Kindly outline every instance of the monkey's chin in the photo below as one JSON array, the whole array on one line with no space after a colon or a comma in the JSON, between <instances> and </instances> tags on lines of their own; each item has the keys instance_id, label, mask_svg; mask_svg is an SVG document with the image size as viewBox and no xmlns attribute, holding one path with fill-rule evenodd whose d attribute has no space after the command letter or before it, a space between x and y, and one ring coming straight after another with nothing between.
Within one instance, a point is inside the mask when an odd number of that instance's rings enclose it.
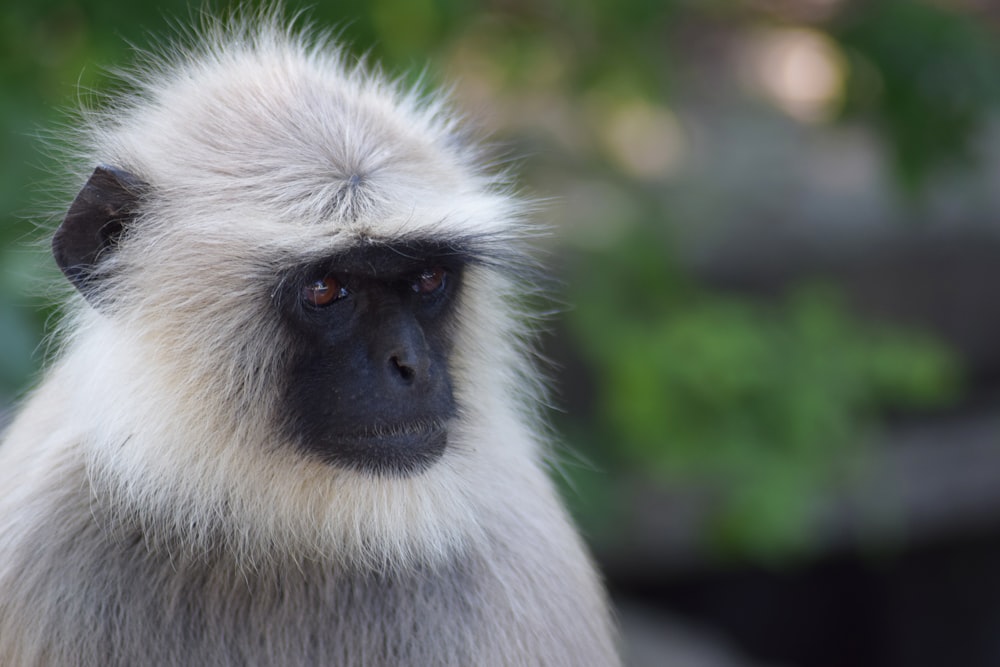
<instances>
[{"instance_id":1,"label":"monkey's chin","mask_svg":"<svg viewBox=\"0 0 1000 667\"><path fill-rule=\"evenodd\" d=\"M308 447L324 461L331 465L377 476L403 477L418 474L428 469L441 458L446 448L449 433L443 424L437 423L414 422L394 425L373 427L362 432L346 434L331 434Z\"/></svg>"}]
</instances>

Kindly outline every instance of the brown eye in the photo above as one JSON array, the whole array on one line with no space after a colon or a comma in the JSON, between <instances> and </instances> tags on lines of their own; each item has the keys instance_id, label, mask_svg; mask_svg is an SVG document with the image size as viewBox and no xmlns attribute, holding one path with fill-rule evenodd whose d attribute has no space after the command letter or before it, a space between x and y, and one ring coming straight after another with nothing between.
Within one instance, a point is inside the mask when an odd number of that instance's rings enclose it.
<instances>
[{"instance_id":1,"label":"brown eye","mask_svg":"<svg viewBox=\"0 0 1000 667\"><path fill-rule=\"evenodd\" d=\"M322 307L330 304L347 295L347 289L333 276L327 276L302 287L302 297L305 302L313 306Z\"/></svg>"},{"instance_id":2,"label":"brown eye","mask_svg":"<svg viewBox=\"0 0 1000 667\"><path fill-rule=\"evenodd\" d=\"M424 270L420 273L417 279L412 285L412 290L420 294L429 295L441 290L445 283L447 274L446 270L442 267L433 267Z\"/></svg>"}]
</instances>

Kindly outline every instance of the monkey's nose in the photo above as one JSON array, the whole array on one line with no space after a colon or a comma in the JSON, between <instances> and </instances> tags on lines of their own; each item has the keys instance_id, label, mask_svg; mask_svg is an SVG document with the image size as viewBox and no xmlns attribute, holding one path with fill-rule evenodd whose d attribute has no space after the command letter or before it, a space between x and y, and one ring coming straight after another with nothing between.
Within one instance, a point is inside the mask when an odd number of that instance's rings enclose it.
<instances>
[{"instance_id":1,"label":"monkey's nose","mask_svg":"<svg viewBox=\"0 0 1000 667\"><path fill-rule=\"evenodd\" d=\"M397 354L390 357L390 371L395 373L397 377L401 379L404 384L412 384L417 374L417 370L415 369L413 364L405 360L402 356Z\"/></svg>"},{"instance_id":2,"label":"monkey's nose","mask_svg":"<svg viewBox=\"0 0 1000 667\"><path fill-rule=\"evenodd\" d=\"M388 381L395 386L411 388L427 387L431 372L430 351L421 335L413 335L417 332L410 332L412 335L402 336L387 350L386 371L388 375Z\"/></svg>"},{"instance_id":3,"label":"monkey's nose","mask_svg":"<svg viewBox=\"0 0 1000 667\"><path fill-rule=\"evenodd\" d=\"M394 311L387 308L380 311L381 319L375 324L378 345L375 349L374 359L382 359L385 376L384 381L395 387L412 389L426 387L431 373L431 352L428 342L420 325L413 316L400 310Z\"/></svg>"}]
</instances>

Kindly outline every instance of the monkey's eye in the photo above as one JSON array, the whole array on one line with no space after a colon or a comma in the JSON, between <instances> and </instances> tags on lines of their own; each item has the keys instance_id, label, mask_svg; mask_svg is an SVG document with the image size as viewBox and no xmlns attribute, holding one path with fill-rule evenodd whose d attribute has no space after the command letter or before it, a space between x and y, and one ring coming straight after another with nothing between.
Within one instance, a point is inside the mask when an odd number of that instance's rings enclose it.
<instances>
[{"instance_id":1,"label":"monkey's eye","mask_svg":"<svg viewBox=\"0 0 1000 667\"><path fill-rule=\"evenodd\" d=\"M447 281L447 270L439 266L424 269L411 284L411 289L415 292L422 295L432 295L442 291Z\"/></svg>"},{"instance_id":2,"label":"monkey's eye","mask_svg":"<svg viewBox=\"0 0 1000 667\"><path fill-rule=\"evenodd\" d=\"M317 307L322 307L330 304L348 295L348 290L344 286L336 277L329 275L302 286L301 293L303 301L312 306Z\"/></svg>"}]
</instances>

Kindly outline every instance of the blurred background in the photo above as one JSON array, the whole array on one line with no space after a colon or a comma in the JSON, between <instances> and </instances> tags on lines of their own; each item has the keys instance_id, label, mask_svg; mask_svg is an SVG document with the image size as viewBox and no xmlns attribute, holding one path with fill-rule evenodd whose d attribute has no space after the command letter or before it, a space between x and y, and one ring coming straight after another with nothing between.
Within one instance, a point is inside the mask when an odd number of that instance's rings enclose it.
<instances>
[{"instance_id":1,"label":"blurred background","mask_svg":"<svg viewBox=\"0 0 1000 667\"><path fill-rule=\"evenodd\" d=\"M370 53L401 77L453 84L455 101L516 165L526 194L546 201L540 217L552 228L543 250L557 287L543 346L555 387L553 422L562 438L555 474L608 579L623 621L629 664L695 667L1000 666L1000 180L1000 6L985 0L341 0L308 8L311 21L338 30L352 54ZM41 338L58 317L45 286L61 279L39 241L58 218L67 184L47 136L72 120L65 110L114 82L107 69L130 63L133 46L149 45L197 13L181 0L8 0L0 15L0 414L29 388L47 352Z\"/></svg>"}]
</instances>

